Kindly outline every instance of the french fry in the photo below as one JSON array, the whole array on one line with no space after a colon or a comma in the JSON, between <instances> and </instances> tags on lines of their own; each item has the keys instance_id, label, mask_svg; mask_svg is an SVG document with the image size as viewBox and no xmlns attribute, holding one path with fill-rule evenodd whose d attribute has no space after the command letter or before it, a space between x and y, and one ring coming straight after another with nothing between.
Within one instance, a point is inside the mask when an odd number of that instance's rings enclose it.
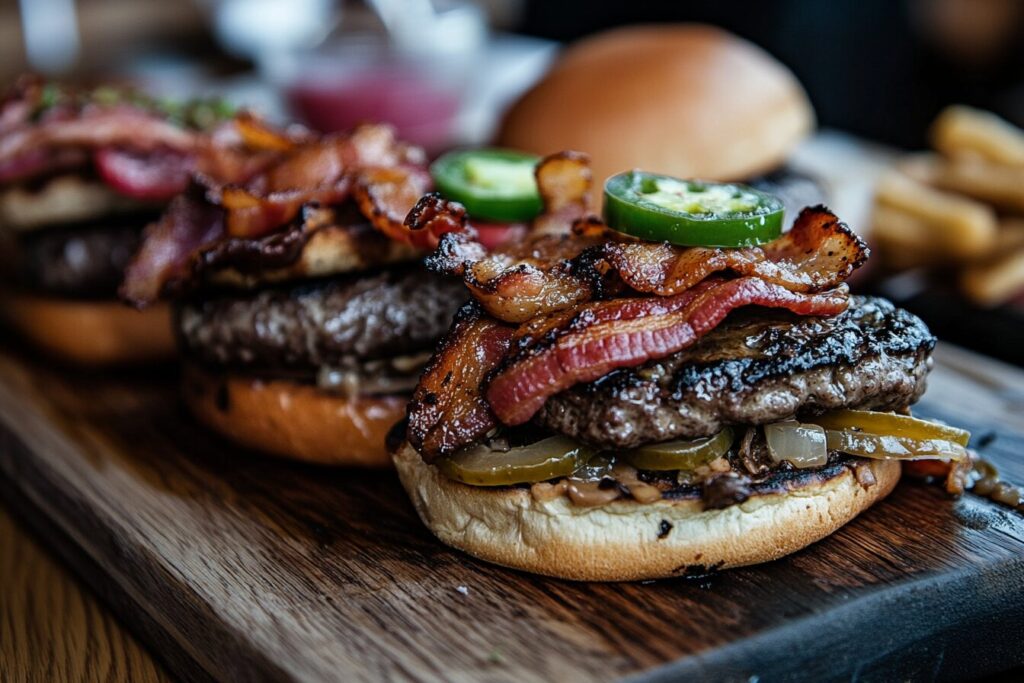
<instances>
[{"instance_id":1,"label":"french fry","mask_svg":"<svg viewBox=\"0 0 1024 683\"><path fill-rule=\"evenodd\" d=\"M964 157L938 163L932 170L931 183L941 188L966 195L970 197L990 203L1002 209L1018 213L1024 213L1024 166L1015 166L990 162L979 158L968 158Z\"/></svg>"},{"instance_id":2,"label":"french fry","mask_svg":"<svg viewBox=\"0 0 1024 683\"><path fill-rule=\"evenodd\" d=\"M990 262L972 266L964 271L961 277L961 285L964 292L968 297L980 306L993 307L1005 302L1024 290L1024 248L1020 248Z\"/></svg>"},{"instance_id":3,"label":"french fry","mask_svg":"<svg viewBox=\"0 0 1024 683\"><path fill-rule=\"evenodd\" d=\"M975 157L948 159L934 153L924 152L907 155L896 164L896 169L918 183L944 189L992 204L1001 209L1024 214L1024 166L1013 166L991 162Z\"/></svg>"},{"instance_id":4,"label":"french fry","mask_svg":"<svg viewBox=\"0 0 1024 683\"><path fill-rule=\"evenodd\" d=\"M1003 254L1020 248L1024 248L1024 219L1015 218L1000 221L996 239L993 247L992 254Z\"/></svg>"},{"instance_id":5,"label":"french fry","mask_svg":"<svg viewBox=\"0 0 1024 683\"><path fill-rule=\"evenodd\" d=\"M899 210L918 219L927 226L927 236L934 252L943 254L951 260L967 260L989 253L995 241L997 230L995 211L989 206L973 200L929 187L897 172L890 172L881 178L876 188L876 202L881 206Z\"/></svg>"},{"instance_id":6,"label":"french fry","mask_svg":"<svg viewBox=\"0 0 1024 683\"><path fill-rule=\"evenodd\" d=\"M925 220L899 209L877 204L873 211L871 219L871 244L877 248L878 257L890 269L899 270L927 266L934 266L949 263L950 257L933 238L930 224Z\"/></svg>"},{"instance_id":7,"label":"french fry","mask_svg":"<svg viewBox=\"0 0 1024 683\"><path fill-rule=\"evenodd\" d=\"M897 170L913 180L926 185L933 185L939 165L943 163L943 157L933 152L920 152L907 155L898 161L895 166Z\"/></svg>"},{"instance_id":8,"label":"french fry","mask_svg":"<svg viewBox=\"0 0 1024 683\"><path fill-rule=\"evenodd\" d=\"M933 124L930 133L931 140L935 149L952 158L975 156L998 164L1024 166L1024 131L991 113L956 104L943 110Z\"/></svg>"}]
</instances>

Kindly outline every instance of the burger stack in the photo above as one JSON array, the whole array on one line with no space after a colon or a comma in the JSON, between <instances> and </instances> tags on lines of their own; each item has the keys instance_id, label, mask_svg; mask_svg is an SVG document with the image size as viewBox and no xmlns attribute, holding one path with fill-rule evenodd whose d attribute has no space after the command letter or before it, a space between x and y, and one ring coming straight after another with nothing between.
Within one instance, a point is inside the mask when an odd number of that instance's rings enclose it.
<instances>
[{"instance_id":1,"label":"burger stack","mask_svg":"<svg viewBox=\"0 0 1024 683\"><path fill-rule=\"evenodd\" d=\"M192 172L201 171L226 181L242 173L260 156L247 149L233 132L233 111L220 101L162 102L134 90L107 86L77 90L26 76L0 101L0 233L3 243L3 315L36 346L67 359L88 365L148 360L169 356L173 350L167 308L154 308L142 316L119 305L116 294L124 268L139 243L143 228L185 187Z\"/></svg>"},{"instance_id":2,"label":"burger stack","mask_svg":"<svg viewBox=\"0 0 1024 683\"><path fill-rule=\"evenodd\" d=\"M375 466L388 463L384 442L387 430L402 416L407 398L429 353L465 296L458 283L427 272L419 261L438 240L434 232L406 227L405 217L431 184L422 151L398 141L387 126L364 126L344 135L280 134L264 129L249 131L253 143L274 151L274 158L241 182L222 183L201 174L150 229L127 271L121 295L140 308L167 297L176 302L175 330L186 365L183 393L196 418L235 441L273 454L321 463Z\"/></svg>"},{"instance_id":3,"label":"burger stack","mask_svg":"<svg viewBox=\"0 0 1024 683\"><path fill-rule=\"evenodd\" d=\"M536 174L546 209L524 241L485 252L469 232L446 233L428 263L432 269L462 278L473 300L461 310L420 380L393 448L395 466L422 519L441 540L486 560L536 573L581 580L629 580L658 578L762 562L791 553L830 534L891 491L901 475L901 460L940 461L950 491L962 491L971 467L965 431L910 417L909 408L923 393L935 339L920 320L883 299L853 296L844 282L869 256L864 242L824 206L805 208L782 236L782 202L745 186L684 180L636 171L614 176L605 185L603 218L587 214L589 171L581 154L559 154L541 161ZM447 211L457 217L462 207L438 207L434 220Z\"/></svg>"}]
</instances>

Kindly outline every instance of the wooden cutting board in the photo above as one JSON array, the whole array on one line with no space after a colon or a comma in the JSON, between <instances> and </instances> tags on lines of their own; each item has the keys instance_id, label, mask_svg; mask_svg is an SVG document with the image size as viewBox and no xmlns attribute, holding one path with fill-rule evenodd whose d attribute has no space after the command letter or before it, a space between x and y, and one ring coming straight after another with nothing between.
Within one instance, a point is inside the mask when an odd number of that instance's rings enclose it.
<instances>
[{"instance_id":1,"label":"wooden cutting board","mask_svg":"<svg viewBox=\"0 0 1024 683\"><path fill-rule=\"evenodd\" d=\"M0 345L0 493L183 680L483 680L502 681L702 678L736 680L960 677L1024 665L1024 515L971 496L951 502L938 488L904 481L892 496L823 542L784 560L758 567L644 584L580 584L535 577L478 562L441 545L422 527L392 474L330 470L275 461L232 447L190 421L177 402L174 371L104 376L69 372ZM1008 478L1024 482L1024 373L947 345L939 349L930 392L918 411L970 427Z\"/></svg>"}]
</instances>

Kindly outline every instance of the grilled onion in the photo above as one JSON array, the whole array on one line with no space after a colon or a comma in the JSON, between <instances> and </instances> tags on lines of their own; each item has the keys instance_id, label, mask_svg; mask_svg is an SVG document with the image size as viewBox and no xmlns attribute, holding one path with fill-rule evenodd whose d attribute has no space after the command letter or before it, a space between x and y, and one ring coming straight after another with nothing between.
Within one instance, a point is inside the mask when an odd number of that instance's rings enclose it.
<instances>
[{"instance_id":1,"label":"grilled onion","mask_svg":"<svg viewBox=\"0 0 1024 683\"><path fill-rule=\"evenodd\" d=\"M788 461L798 468L822 467L828 462L828 450L825 431L822 427L812 424L804 424L794 421L785 421L766 425L764 431L770 455L775 462Z\"/></svg>"},{"instance_id":2,"label":"grilled onion","mask_svg":"<svg viewBox=\"0 0 1024 683\"><path fill-rule=\"evenodd\" d=\"M826 464L828 451L832 450L861 457L877 459L962 461L968 457L965 447L971 435L966 431L945 425L898 414L843 409L834 411L812 418L806 423L787 421L765 426L765 433L770 453L776 462L788 460L798 467L816 467Z\"/></svg>"}]
</instances>

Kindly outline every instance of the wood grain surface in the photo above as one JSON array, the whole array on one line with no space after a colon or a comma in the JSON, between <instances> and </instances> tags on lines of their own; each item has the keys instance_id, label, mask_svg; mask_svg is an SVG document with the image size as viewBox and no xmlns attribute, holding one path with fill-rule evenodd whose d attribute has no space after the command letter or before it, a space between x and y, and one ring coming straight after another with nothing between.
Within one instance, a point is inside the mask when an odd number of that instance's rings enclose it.
<instances>
[{"instance_id":1,"label":"wood grain surface","mask_svg":"<svg viewBox=\"0 0 1024 683\"><path fill-rule=\"evenodd\" d=\"M144 648L118 623L104 606L18 526L6 510L0 506L0 681L7 683L25 683L63 681L81 683L161 683L172 680L153 660Z\"/></svg>"},{"instance_id":2,"label":"wood grain surface","mask_svg":"<svg viewBox=\"0 0 1024 683\"><path fill-rule=\"evenodd\" d=\"M439 544L421 525L392 474L321 469L267 459L230 446L193 424L178 406L174 374L105 376L68 373L15 352L0 350L0 492L182 679L263 680L608 680L634 675L653 681L690 677L737 680L774 675L809 679L894 674L907 678L977 675L1024 663L1024 516L971 496L951 502L937 488L910 482L830 538L782 561L702 578L641 584L577 584L530 576L483 564ZM1024 482L1023 373L950 347L941 347L929 397L920 410L995 436L985 451L1012 478Z\"/></svg>"}]
</instances>

